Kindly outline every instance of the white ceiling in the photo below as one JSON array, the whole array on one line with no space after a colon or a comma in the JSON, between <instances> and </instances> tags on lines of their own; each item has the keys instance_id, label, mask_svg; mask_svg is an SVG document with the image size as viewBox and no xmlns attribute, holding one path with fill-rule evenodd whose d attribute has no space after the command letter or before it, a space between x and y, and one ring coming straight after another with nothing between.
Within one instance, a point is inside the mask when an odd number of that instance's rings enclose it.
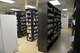
<instances>
[{"instance_id":1,"label":"white ceiling","mask_svg":"<svg viewBox=\"0 0 80 53\"><path fill-rule=\"evenodd\" d=\"M74 0L60 0L58 1L62 4L59 6L57 6L60 10L64 8L66 8L70 11L72 11L74 7Z\"/></svg>"},{"instance_id":2,"label":"white ceiling","mask_svg":"<svg viewBox=\"0 0 80 53\"><path fill-rule=\"evenodd\" d=\"M11 8L15 8L19 9L24 10L25 3L29 4L35 6L36 4L35 5L36 0L32 1L34 0L29 0L28 3L25 1L27 0L13 0L16 2L13 4L5 3L0 1L0 12L5 11L10 11Z\"/></svg>"},{"instance_id":3,"label":"white ceiling","mask_svg":"<svg viewBox=\"0 0 80 53\"><path fill-rule=\"evenodd\" d=\"M30 5L36 6L36 0L14 0L15 2L14 4L8 4L8 3L5 3L0 1L0 12L4 11L5 12L5 11L10 11L11 8L18 8L22 10L24 10L24 5L25 5L25 3L29 4ZM60 6L55 6L58 7L60 10L64 8L66 8L70 10L72 10L74 5L74 0L59 0L60 3L62 4ZM47 1L47 0L39 0L39 2ZM50 1L50 0L49 0ZM26 2L27 1L27 2Z\"/></svg>"}]
</instances>

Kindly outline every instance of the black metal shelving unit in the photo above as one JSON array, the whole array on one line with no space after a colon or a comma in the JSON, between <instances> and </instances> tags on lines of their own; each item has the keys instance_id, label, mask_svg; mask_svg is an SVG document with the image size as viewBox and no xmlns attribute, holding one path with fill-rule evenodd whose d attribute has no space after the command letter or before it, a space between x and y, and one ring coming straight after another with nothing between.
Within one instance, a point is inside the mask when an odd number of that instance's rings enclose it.
<instances>
[{"instance_id":1,"label":"black metal shelving unit","mask_svg":"<svg viewBox=\"0 0 80 53\"><path fill-rule=\"evenodd\" d=\"M75 22L75 27L74 32L75 30L74 34L74 38L73 49L69 51L71 52L68 53L80 53L80 23L79 25L80 21L80 0L75 0L74 7L73 17L75 18L76 24Z\"/></svg>"},{"instance_id":2,"label":"black metal shelving unit","mask_svg":"<svg viewBox=\"0 0 80 53\"><path fill-rule=\"evenodd\" d=\"M75 31L75 36L73 49L75 52L76 53L80 53L80 23L79 25L80 21L80 0L76 0L75 3L75 9L74 16L76 20Z\"/></svg>"},{"instance_id":3,"label":"black metal shelving unit","mask_svg":"<svg viewBox=\"0 0 80 53\"><path fill-rule=\"evenodd\" d=\"M27 35L27 40L29 41L33 41L38 38L38 11L34 9L26 9L26 23Z\"/></svg>"},{"instance_id":4,"label":"black metal shelving unit","mask_svg":"<svg viewBox=\"0 0 80 53\"><path fill-rule=\"evenodd\" d=\"M27 31L26 30L26 23L25 12L21 11L15 11L14 13L16 14L17 18L17 33L19 38L24 37L22 36L26 36Z\"/></svg>"},{"instance_id":5,"label":"black metal shelving unit","mask_svg":"<svg viewBox=\"0 0 80 53\"><path fill-rule=\"evenodd\" d=\"M49 50L52 46L53 44L60 35L61 31L61 11L52 5L53 4L48 3L48 37L47 35L48 43L47 50Z\"/></svg>"},{"instance_id":6,"label":"black metal shelving unit","mask_svg":"<svg viewBox=\"0 0 80 53\"><path fill-rule=\"evenodd\" d=\"M40 3L39 6L39 15L40 13L39 18L39 34L38 41L39 51L41 51L45 53L47 53L55 42L60 36L61 32L61 11L52 5L51 3L47 2L45 3ZM45 8L44 6L45 4Z\"/></svg>"}]
</instances>

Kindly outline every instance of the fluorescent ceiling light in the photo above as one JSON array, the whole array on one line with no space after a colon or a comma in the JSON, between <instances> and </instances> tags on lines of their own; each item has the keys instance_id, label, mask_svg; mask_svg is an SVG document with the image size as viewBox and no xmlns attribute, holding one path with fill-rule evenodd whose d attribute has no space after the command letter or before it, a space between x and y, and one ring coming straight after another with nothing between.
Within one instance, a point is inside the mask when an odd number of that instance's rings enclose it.
<instances>
[{"instance_id":1,"label":"fluorescent ceiling light","mask_svg":"<svg viewBox=\"0 0 80 53\"><path fill-rule=\"evenodd\" d=\"M68 9L61 9L64 11L68 11Z\"/></svg>"},{"instance_id":2,"label":"fluorescent ceiling light","mask_svg":"<svg viewBox=\"0 0 80 53\"><path fill-rule=\"evenodd\" d=\"M16 9L13 8L9 10L16 11L20 11L20 9Z\"/></svg>"},{"instance_id":3,"label":"fluorescent ceiling light","mask_svg":"<svg viewBox=\"0 0 80 53\"><path fill-rule=\"evenodd\" d=\"M33 8L31 9L37 8L35 6L27 5L25 6L26 10L28 8Z\"/></svg>"},{"instance_id":4,"label":"fluorescent ceiling light","mask_svg":"<svg viewBox=\"0 0 80 53\"><path fill-rule=\"evenodd\" d=\"M10 3L15 3L15 1L9 0L0 0L1 2Z\"/></svg>"},{"instance_id":5,"label":"fluorescent ceiling light","mask_svg":"<svg viewBox=\"0 0 80 53\"><path fill-rule=\"evenodd\" d=\"M54 1L49 1L51 4L56 5L60 5L60 2L57 0L52 0Z\"/></svg>"}]
</instances>

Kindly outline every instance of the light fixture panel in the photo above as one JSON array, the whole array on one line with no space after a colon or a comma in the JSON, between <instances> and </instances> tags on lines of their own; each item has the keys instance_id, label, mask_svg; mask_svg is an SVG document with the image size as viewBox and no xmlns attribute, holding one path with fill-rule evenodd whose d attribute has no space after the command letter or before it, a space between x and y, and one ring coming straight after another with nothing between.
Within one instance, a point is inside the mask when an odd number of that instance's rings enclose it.
<instances>
[{"instance_id":1,"label":"light fixture panel","mask_svg":"<svg viewBox=\"0 0 80 53\"><path fill-rule=\"evenodd\" d=\"M68 9L62 9L62 11L68 11Z\"/></svg>"},{"instance_id":2,"label":"light fixture panel","mask_svg":"<svg viewBox=\"0 0 80 53\"><path fill-rule=\"evenodd\" d=\"M15 1L11 0L0 0L1 2L10 3L15 3Z\"/></svg>"},{"instance_id":3,"label":"light fixture panel","mask_svg":"<svg viewBox=\"0 0 80 53\"><path fill-rule=\"evenodd\" d=\"M30 8L35 9L36 7L35 6L27 5L26 4L25 9Z\"/></svg>"},{"instance_id":4,"label":"light fixture panel","mask_svg":"<svg viewBox=\"0 0 80 53\"><path fill-rule=\"evenodd\" d=\"M20 11L20 9L17 9L13 8L9 10L16 11Z\"/></svg>"},{"instance_id":5,"label":"light fixture panel","mask_svg":"<svg viewBox=\"0 0 80 53\"><path fill-rule=\"evenodd\" d=\"M60 5L60 2L57 0L51 0L53 1L48 1L53 5Z\"/></svg>"}]
</instances>

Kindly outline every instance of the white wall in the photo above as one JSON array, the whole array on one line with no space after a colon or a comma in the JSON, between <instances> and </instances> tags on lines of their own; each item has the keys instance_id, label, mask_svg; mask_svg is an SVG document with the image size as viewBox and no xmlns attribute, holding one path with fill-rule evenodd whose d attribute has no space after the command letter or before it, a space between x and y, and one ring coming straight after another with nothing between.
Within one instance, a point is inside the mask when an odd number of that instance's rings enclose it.
<instances>
[{"instance_id":1,"label":"white wall","mask_svg":"<svg viewBox=\"0 0 80 53\"><path fill-rule=\"evenodd\" d=\"M62 27L63 28L68 28L68 20L71 15L72 15L72 11L68 12L66 12L67 14L66 18L63 18L61 15ZM63 12L62 11L62 13L63 13Z\"/></svg>"}]
</instances>

